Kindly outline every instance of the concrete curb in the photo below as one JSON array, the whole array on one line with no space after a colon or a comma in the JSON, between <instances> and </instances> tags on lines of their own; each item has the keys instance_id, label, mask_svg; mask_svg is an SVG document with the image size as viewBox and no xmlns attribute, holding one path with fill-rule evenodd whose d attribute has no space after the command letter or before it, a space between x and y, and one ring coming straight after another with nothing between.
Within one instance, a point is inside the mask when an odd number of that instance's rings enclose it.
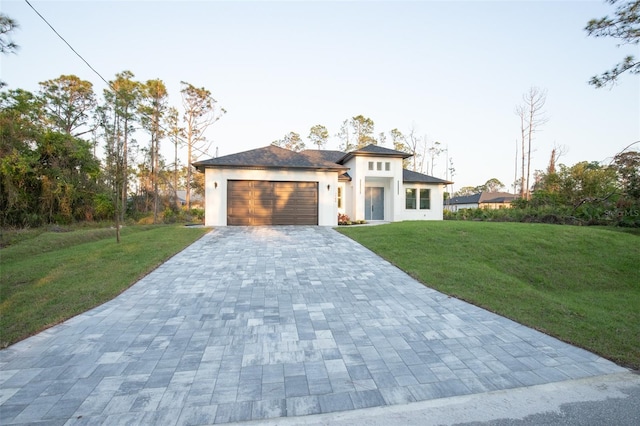
<instances>
[{"instance_id":1,"label":"concrete curb","mask_svg":"<svg viewBox=\"0 0 640 426\"><path fill-rule=\"evenodd\" d=\"M563 418L562 424L599 424L588 411L580 410L585 418L580 419L567 414L569 405L587 403L597 411L599 405L611 404L616 399L624 409L616 408L622 418L616 420L612 419L609 424L640 424L640 374L631 371L627 372L500 391L431 400L402 405L379 407L335 413L297 417L280 418L267 421L247 422L243 425L283 426L294 425L317 426L323 425L342 426L384 426L393 424L412 425L452 425L468 423L479 424L487 422L505 424L551 424L558 423L557 418Z\"/></svg>"}]
</instances>

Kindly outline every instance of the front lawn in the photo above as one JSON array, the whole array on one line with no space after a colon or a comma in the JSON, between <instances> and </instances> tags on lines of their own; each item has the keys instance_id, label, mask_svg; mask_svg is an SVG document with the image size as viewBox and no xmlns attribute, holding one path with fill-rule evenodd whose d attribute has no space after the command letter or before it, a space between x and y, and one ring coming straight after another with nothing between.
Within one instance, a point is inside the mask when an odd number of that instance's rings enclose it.
<instances>
[{"instance_id":1,"label":"front lawn","mask_svg":"<svg viewBox=\"0 0 640 426\"><path fill-rule=\"evenodd\" d=\"M115 229L82 229L65 232L28 232L11 239L12 244L0 250L0 349L110 300L176 253L206 233L207 229L179 226L131 226L122 229L121 244L115 243Z\"/></svg>"},{"instance_id":2,"label":"front lawn","mask_svg":"<svg viewBox=\"0 0 640 426\"><path fill-rule=\"evenodd\" d=\"M626 367L640 369L640 237L612 229L538 224L442 221L438 222L404 222L372 227L340 228L339 231L362 244L432 288L482 307L596 353Z\"/></svg>"}]
</instances>

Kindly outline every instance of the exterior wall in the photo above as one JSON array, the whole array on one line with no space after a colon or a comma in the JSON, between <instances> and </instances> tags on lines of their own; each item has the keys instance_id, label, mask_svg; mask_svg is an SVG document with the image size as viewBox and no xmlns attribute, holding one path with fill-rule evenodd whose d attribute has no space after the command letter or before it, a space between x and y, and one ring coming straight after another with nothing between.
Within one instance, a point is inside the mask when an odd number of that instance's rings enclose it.
<instances>
[{"instance_id":1,"label":"exterior wall","mask_svg":"<svg viewBox=\"0 0 640 426\"><path fill-rule=\"evenodd\" d=\"M338 205L337 207L339 215L340 214L345 214L346 212L346 204L347 196L346 192L348 183L344 182L339 182L337 187L341 188L342 198L342 206ZM337 202L337 192L336 194L336 204Z\"/></svg>"},{"instance_id":2,"label":"exterior wall","mask_svg":"<svg viewBox=\"0 0 640 426\"><path fill-rule=\"evenodd\" d=\"M439 184L415 183L406 183L402 185L401 208L402 211L400 220L443 220L443 202L445 185ZM419 201L416 209L406 209L405 196L407 188L424 189L430 189L430 209L423 210L419 209Z\"/></svg>"},{"instance_id":3,"label":"exterior wall","mask_svg":"<svg viewBox=\"0 0 640 426\"><path fill-rule=\"evenodd\" d=\"M227 226L227 180L234 180L292 181L318 182L318 226L337 226L337 196L338 172L270 170L230 169L205 168L205 226Z\"/></svg>"},{"instance_id":4,"label":"exterior wall","mask_svg":"<svg viewBox=\"0 0 640 426\"><path fill-rule=\"evenodd\" d=\"M478 204L476 203L470 203L466 204L457 204L445 205L444 208L452 212L455 212L459 210L465 209L469 209L478 208Z\"/></svg>"},{"instance_id":5,"label":"exterior wall","mask_svg":"<svg viewBox=\"0 0 640 426\"><path fill-rule=\"evenodd\" d=\"M481 203L480 205L477 203L460 204L444 205L445 210L453 212L464 209L473 209L477 208L490 209L496 209L511 208L511 202L506 202L504 203Z\"/></svg>"},{"instance_id":6,"label":"exterior wall","mask_svg":"<svg viewBox=\"0 0 640 426\"><path fill-rule=\"evenodd\" d=\"M502 202L500 203L482 203L481 202L480 207L486 209L498 209L511 208L511 203L509 202Z\"/></svg>"},{"instance_id":7,"label":"exterior wall","mask_svg":"<svg viewBox=\"0 0 640 426\"><path fill-rule=\"evenodd\" d=\"M384 221L400 221L402 203L399 202L399 196L403 198L403 194L400 190L402 185L402 160L398 158L359 156L355 156L344 165L350 168L349 173L353 180L347 184L347 197L345 205L345 213L353 220L365 220L365 196L367 187L383 187L385 204ZM369 170L369 161L373 162L373 170ZM390 170L386 170L385 166L386 162L390 163ZM381 165L381 170L376 169L379 161Z\"/></svg>"}]
</instances>

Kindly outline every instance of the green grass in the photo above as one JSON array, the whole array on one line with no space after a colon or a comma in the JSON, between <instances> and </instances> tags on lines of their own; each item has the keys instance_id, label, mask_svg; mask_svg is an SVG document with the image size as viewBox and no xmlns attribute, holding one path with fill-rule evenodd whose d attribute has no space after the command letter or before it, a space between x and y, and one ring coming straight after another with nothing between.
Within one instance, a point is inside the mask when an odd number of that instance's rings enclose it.
<instances>
[{"instance_id":1,"label":"green grass","mask_svg":"<svg viewBox=\"0 0 640 426\"><path fill-rule=\"evenodd\" d=\"M373 227L340 228L339 231L369 248L430 287L487 309L591 351L627 367L640 370L640 236L611 229L537 224L443 221L439 222L405 222Z\"/></svg>"},{"instance_id":2,"label":"green grass","mask_svg":"<svg viewBox=\"0 0 640 426\"><path fill-rule=\"evenodd\" d=\"M4 347L112 299L159 265L207 232L205 228L189 228L182 226L134 226L122 228L120 245L115 242L115 230L107 228L73 230L65 232L30 231L18 237L11 238L12 244L0 250L0 347Z\"/></svg>"}]
</instances>

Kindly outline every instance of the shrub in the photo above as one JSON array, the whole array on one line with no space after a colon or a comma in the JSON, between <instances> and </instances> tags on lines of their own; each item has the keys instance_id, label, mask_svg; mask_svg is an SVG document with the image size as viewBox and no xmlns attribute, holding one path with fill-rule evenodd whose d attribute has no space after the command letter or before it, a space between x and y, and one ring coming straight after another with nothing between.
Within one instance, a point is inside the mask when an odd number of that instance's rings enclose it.
<instances>
[{"instance_id":1,"label":"shrub","mask_svg":"<svg viewBox=\"0 0 640 426\"><path fill-rule=\"evenodd\" d=\"M351 221L348 215L339 213L338 216L338 225L350 225L351 223Z\"/></svg>"}]
</instances>

